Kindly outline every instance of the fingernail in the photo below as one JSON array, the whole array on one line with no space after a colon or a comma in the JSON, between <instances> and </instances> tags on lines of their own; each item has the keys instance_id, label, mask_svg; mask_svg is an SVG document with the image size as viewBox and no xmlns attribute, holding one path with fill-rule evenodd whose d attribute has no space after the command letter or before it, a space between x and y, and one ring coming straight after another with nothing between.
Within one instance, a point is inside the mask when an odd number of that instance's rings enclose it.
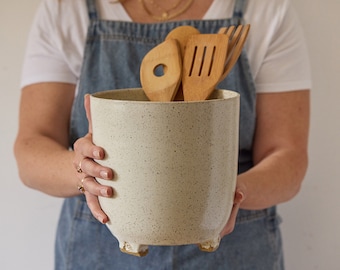
<instances>
[{"instance_id":1,"label":"fingernail","mask_svg":"<svg viewBox=\"0 0 340 270\"><path fill-rule=\"evenodd\" d=\"M106 216L102 216L104 217L100 217L99 220L102 224L106 224L109 220L110 219Z\"/></svg>"},{"instance_id":2,"label":"fingernail","mask_svg":"<svg viewBox=\"0 0 340 270\"><path fill-rule=\"evenodd\" d=\"M244 193L240 191L237 191L236 196L237 201L240 203L244 200Z\"/></svg>"},{"instance_id":3,"label":"fingernail","mask_svg":"<svg viewBox=\"0 0 340 270\"><path fill-rule=\"evenodd\" d=\"M101 171L100 174L101 178L106 179L108 179L108 172L104 171Z\"/></svg>"},{"instance_id":4,"label":"fingernail","mask_svg":"<svg viewBox=\"0 0 340 270\"><path fill-rule=\"evenodd\" d=\"M105 196L109 196L108 195L107 189L101 189L100 191L101 195Z\"/></svg>"},{"instance_id":5,"label":"fingernail","mask_svg":"<svg viewBox=\"0 0 340 270\"><path fill-rule=\"evenodd\" d=\"M94 149L93 154L95 158L100 158L100 154L99 150L95 150Z\"/></svg>"}]
</instances>

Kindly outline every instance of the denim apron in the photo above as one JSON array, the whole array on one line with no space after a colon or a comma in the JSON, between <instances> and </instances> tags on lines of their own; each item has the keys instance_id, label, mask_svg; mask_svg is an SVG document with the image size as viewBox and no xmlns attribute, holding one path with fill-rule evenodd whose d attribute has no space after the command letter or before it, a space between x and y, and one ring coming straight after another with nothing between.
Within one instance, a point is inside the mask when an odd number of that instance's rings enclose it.
<instances>
[{"instance_id":1,"label":"denim apron","mask_svg":"<svg viewBox=\"0 0 340 270\"><path fill-rule=\"evenodd\" d=\"M59 221L56 242L55 269L65 270L98 269L135 269L204 269L245 270L283 270L283 261L281 239L279 228L280 219L277 215L275 207L257 211L240 210L234 232L223 238L217 251L210 253L200 251L196 245L166 247L162 246L149 246L149 252L147 256L140 258L125 254L120 251L117 241L107 228L95 219L88 208L84 196L80 196L65 199ZM99 20L94 0L87 0L90 21L78 91L73 107L71 119L70 134L70 146L80 137L85 135L88 130L88 126L83 105L84 94L113 89L140 87L139 69L141 61L147 52L164 40L166 36L172 29L181 25L190 25L199 29L201 33L216 33L220 27L241 24L246 0L236 0L232 18L215 20L197 21L192 20L149 24L143 24L128 22ZM243 52L231 73L217 88L233 90L240 93L240 131L239 174L253 167L252 156L252 145L255 126L255 87L245 52Z\"/></svg>"}]
</instances>

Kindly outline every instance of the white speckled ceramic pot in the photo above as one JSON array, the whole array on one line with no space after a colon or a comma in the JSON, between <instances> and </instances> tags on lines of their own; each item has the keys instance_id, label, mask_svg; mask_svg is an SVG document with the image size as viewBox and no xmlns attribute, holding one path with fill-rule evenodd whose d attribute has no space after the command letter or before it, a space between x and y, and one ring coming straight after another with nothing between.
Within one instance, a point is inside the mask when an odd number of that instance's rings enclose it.
<instances>
[{"instance_id":1,"label":"white speckled ceramic pot","mask_svg":"<svg viewBox=\"0 0 340 270\"><path fill-rule=\"evenodd\" d=\"M97 179L101 184L110 185L114 188L115 194L113 198L100 198L101 206L111 220L107 225L111 232L119 240L121 251L136 255L146 255L149 245L167 245L198 244L202 250L211 251L217 249L220 241L219 234L228 220L232 207L237 174L239 115L239 96L236 92L224 90L215 90L210 100L193 102L149 102L141 89L123 89L97 93L91 96L91 110L93 125L93 139L95 144L103 147L106 151L106 159L99 162L114 169L115 177L113 181Z\"/></svg>"}]
</instances>

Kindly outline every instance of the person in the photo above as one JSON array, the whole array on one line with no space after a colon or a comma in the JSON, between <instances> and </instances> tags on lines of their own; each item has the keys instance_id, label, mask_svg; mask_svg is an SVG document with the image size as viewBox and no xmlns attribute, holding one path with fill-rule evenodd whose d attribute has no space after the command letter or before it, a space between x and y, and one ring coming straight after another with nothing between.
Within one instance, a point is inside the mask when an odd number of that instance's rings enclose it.
<instances>
[{"instance_id":1,"label":"person","mask_svg":"<svg viewBox=\"0 0 340 270\"><path fill-rule=\"evenodd\" d=\"M23 68L19 128L14 149L20 177L25 185L51 195L65 198L59 221L55 249L55 269L230 269L273 270L284 269L284 262L279 224L280 218L276 211L276 205L291 199L298 193L307 168L308 160L309 100L311 80L306 46L297 16L289 0L186 0L182 1L130 0L113 1L103 0L43 0L36 14L30 34ZM220 247L213 253L200 252L196 245L174 246L151 246L147 256L139 258L120 252L117 242L105 225L109 219L99 206L98 196L111 197L115 192L112 188L96 183L96 177L109 180L114 178L114 168L101 167L96 161L105 158L105 149L93 144L92 139L88 94L104 90L134 87L140 87L139 66L144 55L163 40L172 29L181 25L192 25L202 33L217 33L220 27L249 23L251 28L244 50L235 66L226 79L219 84L219 89L231 89L240 93L241 101L239 147L239 170L233 212L221 235Z\"/></svg>"}]
</instances>

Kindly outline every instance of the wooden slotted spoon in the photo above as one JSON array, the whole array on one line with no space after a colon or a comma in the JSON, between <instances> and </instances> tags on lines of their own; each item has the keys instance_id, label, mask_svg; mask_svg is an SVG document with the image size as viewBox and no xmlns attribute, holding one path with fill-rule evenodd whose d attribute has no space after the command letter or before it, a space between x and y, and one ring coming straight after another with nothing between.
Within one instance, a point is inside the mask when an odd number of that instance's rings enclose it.
<instances>
[{"instance_id":1,"label":"wooden slotted spoon","mask_svg":"<svg viewBox=\"0 0 340 270\"><path fill-rule=\"evenodd\" d=\"M184 57L185 50L187 42L187 41L191 35L198 34L200 34L199 30L192 26L187 25L183 25L175 28L168 33L165 40L173 39L177 40L180 46L181 50L182 60ZM184 97L183 96L183 92L182 83L180 83L177 93L174 99L176 101L183 101Z\"/></svg>"},{"instance_id":2,"label":"wooden slotted spoon","mask_svg":"<svg viewBox=\"0 0 340 270\"><path fill-rule=\"evenodd\" d=\"M182 80L184 99L186 101L191 101L204 100L208 98L218 83L223 73L228 46L229 38L227 35L215 34L199 34L199 35L191 35L187 42L183 63L183 69Z\"/></svg>"}]
</instances>

